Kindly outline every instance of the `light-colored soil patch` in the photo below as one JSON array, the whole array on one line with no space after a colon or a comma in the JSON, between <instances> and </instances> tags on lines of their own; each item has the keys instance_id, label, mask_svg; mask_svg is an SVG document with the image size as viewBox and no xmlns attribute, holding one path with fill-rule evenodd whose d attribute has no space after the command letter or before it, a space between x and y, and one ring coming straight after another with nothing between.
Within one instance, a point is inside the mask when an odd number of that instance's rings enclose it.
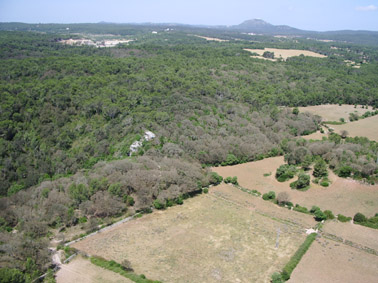
<instances>
[{"instance_id":1,"label":"light-colored soil patch","mask_svg":"<svg viewBox=\"0 0 378 283\"><path fill-rule=\"evenodd\" d=\"M352 122L346 124L340 125L330 125L335 131L335 132L339 133L343 130L346 130L348 132L348 136L353 137L358 136L362 137L366 137L371 140L377 141L378 143L378 115L376 115L371 117Z\"/></svg>"},{"instance_id":2,"label":"light-colored soil patch","mask_svg":"<svg viewBox=\"0 0 378 283\"><path fill-rule=\"evenodd\" d=\"M312 183L310 189L305 192L291 189L289 184L297 178L281 183L275 179L276 168L285 163L283 157L274 157L258 161L233 166L217 167L211 169L224 177L233 176L237 176L240 185L251 190L255 189L262 193L266 193L270 191L275 191L276 195L280 192L287 192L290 197L290 201L296 204L310 208L314 205L319 206L322 210L329 209L335 214L340 213L347 216L352 216L359 211L369 217L374 216L378 206L378 185L373 186L360 183L355 180L340 178L334 174L329 170L329 178L332 182L329 187L325 188ZM264 173L272 173L269 177L264 177Z\"/></svg>"},{"instance_id":3,"label":"light-colored soil patch","mask_svg":"<svg viewBox=\"0 0 378 283\"><path fill-rule=\"evenodd\" d=\"M325 105L310 106L304 107L299 107L299 112L308 112L314 115L318 115L322 117L324 121L339 121L340 118L344 118L347 122L349 119L349 113L355 113L361 115L368 111L372 111L372 107L370 106L366 109L360 107L362 106L357 106L357 108L354 108L354 105L346 105L344 104L340 106L337 104L327 104ZM329 126L334 127L334 124Z\"/></svg>"},{"instance_id":4,"label":"light-colored soil patch","mask_svg":"<svg viewBox=\"0 0 378 283\"><path fill-rule=\"evenodd\" d=\"M297 225L274 220L255 211L254 202L264 202L231 186L223 185L211 188L209 193L185 201L184 205L172 207L164 211L158 211L121 225L111 230L101 233L77 243L72 246L90 254L100 256L120 262L126 258L130 261L136 273L145 275L149 278L166 282L268 282L271 274L281 269L295 252L305 237L302 227ZM277 229L280 229L279 247L276 248ZM280 209L284 212L291 213L283 208L274 207L274 211ZM268 206L270 211L273 206Z\"/></svg>"},{"instance_id":5,"label":"light-colored soil patch","mask_svg":"<svg viewBox=\"0 0 378 283\"><path fill-rule=\"evenodd\" d=\"M285 60L290 57L298 56L302 55L307 56L320 58L324 58L328 56L324 55L310 51L305 50L285 49L267 48L263 48L265 49L244 49L244 50L252 53L256 53L262 56L264 52L268 51L274 53L274 58L276 59L281 58ZM258 57L261 58L265 58L263 57Z\"/></svg>"},{"instance_id":6,"label":"light-colored soil patch","mask_svg":"<svg viewBox=\"0 0 378 283\"><path fill-rule=\"evenodd\" d=\"M60 43L69 45L78 46L87 45L85 46L105 47L113 47L119 44L128 43L134 40L119 40L121 39L108 40L94 41L90 39L69 39L67 40L61 40Z\"/></svg>"},{"instance_id":7,"label":"light-colored soil patch","mask_svg":"<svg viewBox=\"0 0 378 283\"><path fill-rule=\"evenodd\" d=\"M87 283L100 283L104 282L119 283L128 283L132 281L114 272L104 269L93 264L87 259L79 256L74 259L68 264L61 265L61 269L57 272L56 277L57 283L70 283L74 282Z\"/></svg>"},{"instance_id":8,"label":"light-colored soil patch","mask_svg":"<svg viewBox=\"0 0 378 283\"><path fill-rule=\"evenodd\" d=\"M351 241L378 251L378 230L348 222L349 223L343 223L336 221L327 221L323 227L322 230L326 233L332 234L347 240Z\"/></svg>"},{"instance_id":9,"label":"light-colored soil patch","mask_svg":"<svg viewBox=\"0 0 378 283\"><path fill-rule=\"evenodd\" d=\"M329 137L328 136L326 133L322 133L319 131L316 132L309 135L301 136L301 138L303 138L307 140L322 140L324 136L325 137Z\"/></svg>"},{"instance_id":10,"label":"light-colored soil patch","mask_svg":"<svg viewBox=\"0 0 378 283\"><path fill-rule=\"evenodd\" d=\"M205 39L209 41L225 42L227 42L230 40L227 40L216 38L201 36L197 35L193 35L200 38Z\"/></svg>"},{"instance_id":11,"label":"light-colored soil patch","mask_svg":"<svg viewBox=\"0 0 378 283\"><path fill-rule=\"evenodd\" d=\"M314 283L333 282L354 283L359 282L370 283L377 282L378 274L378 256L370 254L352 247L322 238L313 243L296 268L293 272L289 281L291 283L303 283L301 282Z\"/></svg>"}]
</instances>

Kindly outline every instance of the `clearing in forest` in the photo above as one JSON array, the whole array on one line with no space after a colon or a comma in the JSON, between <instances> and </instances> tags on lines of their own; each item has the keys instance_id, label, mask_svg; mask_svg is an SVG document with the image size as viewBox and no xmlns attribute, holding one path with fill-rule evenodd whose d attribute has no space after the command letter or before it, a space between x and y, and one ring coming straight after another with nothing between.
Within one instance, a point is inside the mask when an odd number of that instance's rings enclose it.
<instances>
[{"instance_id":1,"label":"clearing in forest","mask_svg":"<svg viewBox=\"0 0 378 283\"><path fill-rule=\"evenodd\" d=\"M143 274L152 279L167 282L268 282L272 273L281 270L305 238L304 228L311 228L315 223L311 216L290 211L243 192L231 185L222 185L210 188L209 193L186 200L184 205L171 207L163 211L157 211L86 239L72 246L87 253L121 262L125 259L129 260L136 273ZM280 234L278 249L276 245L278 229ZM281 220L288 217L288 221Z\"/></svg>"},{"instance_id":2,"label":"clearing in forest","mask_svg":"<svg viewBox=\"0 0 378 283\"><path fill-rule=\"evenodd\" d=\"M254 56L252 57L257 57L263 59L268 59L262 56L266 51L275 53L274 54L274 59L273 60L281 58L285 60L290 57L298 56L302 55L307 56L320 58L324 58L328 56L324 55L314 52L305 50L287 49L266 48L262 49L243 49L246 51L259 54L259 56Z\"/></svg>"},{"instance_id":3,"label":"clearing in forest","mask_svg":"<svg viewBox=\"0 0 378 283\"><path fill-rule=\"evenodd\" d=\"M300 112L308 112L314 115L318 115L322 117L324 121L339 121L340 118L344 118L347 122L349 119L349 113L353 113L357 114L361 116L368 111L372 111L372 107L370 105L367 109L360 106L354 107L354 105L348 105L344 104L340 106L337 104L326 104L324 105L311 106L301 107L298 108ZM332 124L331 127L335 127Z\"/></svg>"},{"instance_id":4,"label":"clearing in forest","mask_svg":"<svg viewBox=\"0 0 378 283\"><path fill-rule=\"evenodd\" d=\"M330 127L334 129L336 133L341 133L341 131L345 130L348 132L348 136L351 137L357 137L355 136L365 137L371 140L377 141L378 143L378 115L377 115L370 117L356 121L341 125L330 125Z\"/></svg>"},{"instance_id":5,"label":"clearing in forest","mask_svg":"<svg viewBox=\"0 0 378 283\"><path fill-rule=\"evenodd\" d=\"M100 283L104 282L115 283L129 283L134 282L120 275L119 274L92 264L89 259L86 259L80 256L78 256L67 264L62 264L60 269L56 275L56 283L69 283L73 282L88 283Z\"/></svg>"},{"instance_id":6,"label":"clearing in forest","mask_svg":"<svg viewBox=\"0 0 378 283\"><path fill-rule=\"evenodd\" d=\"M378 230L373 229L350 223L339 223L335 221L327 222L323 229L322 237L313 243L292 274L289 282L307 282L311 283L320 282L377 282L378 274L378 255L376 254L378 246L376 240L378 236Z\"/></svg>"},{"instance_id":7,"label":"clearing in forest","mask_svg":"<svg viewBox=\"0 0 378 283\"><path fill-rule=\"evenodd\" d=\"M276 170L280 165L285 164L283 157L273 157L258 161L231 166L217 167L211 169L223 177L237 176L239 184L243 187L251 190L255 189L263 194L271 191L275 191L276 195L281 192L287 192L291 202L305 206L309 209L314 205L318 206L323 210L331 210L335 215L340 213L344 215L353 217L355 213L360 212L369 217L375 216L378 205L378 185L367 185L351 179L340 178L329 170L329 178L332 182L329 187L323 187L312 182L309 190L305 191L301 191L290 188L289 184L297 179L296 177L285 182L278 182L275 177ZM263 175L271 172L270 176Z\"/></svg>"},{"instance_id":8,"label":"clearing in forest","mask_svg":"<svg viewBox=\"0 0 378 283\"><path fill-rule=\"evenodd\" d=\"M216 38L201 36L197 35L193 35L200 38L205 39L209 41L225 42L227 42L230 40L227 40Z\"/></svg>"}]
</instances>

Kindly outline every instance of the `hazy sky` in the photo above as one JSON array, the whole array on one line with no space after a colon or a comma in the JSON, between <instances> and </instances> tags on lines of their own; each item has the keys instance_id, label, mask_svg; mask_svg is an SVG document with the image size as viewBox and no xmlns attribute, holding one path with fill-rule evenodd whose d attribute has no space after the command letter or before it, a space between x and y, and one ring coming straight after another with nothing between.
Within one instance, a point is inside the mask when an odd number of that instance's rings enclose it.
<instances>
[{"instance_id":1,"label":"hazy sky","mask_svg":"<svg viewBox=\"0 0 378 283\"><path fill-rule=\"evenodd\" d=\"M13 21L31 23L72 23L105 21L122 23L163 22L193 24L220 25L234 25L248 19L259 18L276 25L283 24L302 29L323 31L328 30L353 29L378 30L378 0L258 0L151 0L0 0L0 22L9 22Z\"/></svg>"}]
</instances>

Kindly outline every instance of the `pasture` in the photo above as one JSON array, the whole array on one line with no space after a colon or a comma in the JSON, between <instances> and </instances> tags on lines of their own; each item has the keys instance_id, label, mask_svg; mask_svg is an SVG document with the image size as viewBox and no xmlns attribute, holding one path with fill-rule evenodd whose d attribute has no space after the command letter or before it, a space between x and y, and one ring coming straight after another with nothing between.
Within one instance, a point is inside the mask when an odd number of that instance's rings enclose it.
<instances>
[{"instance_id":1,"label":"pasture","mask_svg":"<svg viewBox=\"0 0 378 283\"><path fill-rule=\"evenodd\" d=\"M310 228L315 223L311 216L289 211L266 202L261 199L245 193L229 185L221 185L210 189L209 193L185 201L184 205L171 207L163 211L157 211L86 239L73 245L76 248L90 254L121 262L125 259L129 260L136 273L144 274L149 278L166 282L267 282L273 272L280 270L294 253L305 238L304 228ZM280 234L278 247L276 248L277 230Z\"/></svg>"},{"instance_id":2,"label":"pasture","mask_svg":"<svg viewBox=\"0 0 378 283\"><path fill-rule=\"evenodd\" d=\"M325 187L312 183L309 190L305 191L299 191L290 188L289 184L297 179L295 178L281 183L276 180L275 175L276 169L281 165L285 163L283 157L273 157L258 161L231 166L217 167L211 169L223 177L233 176L237 176L239 184L243 187L251 190L255 189L263 194L271 191L275 191L276 195L281 192L287 192L291 202L305 206L309 209L314 205L318 206L323 210L329 209L335 214L341 214L352 217L355 213L360 212L370 217L375 215L378 205L378 185L367 185L351 179L346 179L338 177L329 170L329 178L332 182L329 187ZM270 176L263 175L271 172Z\"/></svg>"}]
</instances>

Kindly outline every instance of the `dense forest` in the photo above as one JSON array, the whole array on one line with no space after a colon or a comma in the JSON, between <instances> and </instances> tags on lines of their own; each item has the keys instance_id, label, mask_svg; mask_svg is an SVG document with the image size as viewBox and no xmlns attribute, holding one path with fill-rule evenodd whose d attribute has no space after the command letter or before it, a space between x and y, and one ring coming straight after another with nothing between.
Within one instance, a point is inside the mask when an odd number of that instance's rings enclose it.
<instances>
[{"instance_id":1,"label":"dense forest","mask_svg":"<svg viewBox=\"0 0 378 283\"><path fill-rule=\"evenodd\" d=\"M321 117L294 111L290 107L331 103L360 104L378 107L378 51L372 47L345 43L326 43L300 39L296 40L259 36L250 41L235 32L221 35L218 31L208 31L229 40L228 42L212 42L193 36L193 33L204 34L204 29L186 31L158 30L158 34L152 34L153 27L127 28L120 26L112 32L135 41L112 48L64 45L59 40L80 37L63 31L50 30L47 24L44 28L47 33L20 31L0 31L0 38L0 181L1 271L8 276L20 276L20 281L33 279L51 265L47 247L51 233L80 223L88 232L107 219L127 213L149 210L152 203L157 200L168 205L181 202L184 198L219 180L206 168L211 165L230 165L284 154L289 164L301 164L307 156L323 158L336 173L346 166L350 169L349 175L373 182L377 179L377 167L374 161L378 151L377 143L362 139L343 139L335 134L321 142L306 142L296 137L313 133L320 128ZM252 58L243 48L298 48L326 54L328 58L293 57L285 61L272 62ZM362 64L360 69L347 66L343 60L354 60ZM150 140L142 139L146 131L152 132L157 136ZM129 147L137 140L141 145L134 153ZM109 34L109 30L104 28L99 34ZM69 32L79 32L71 26ZM96 32L88 28L87 33Z\"/></svg>"}]
</instances>

